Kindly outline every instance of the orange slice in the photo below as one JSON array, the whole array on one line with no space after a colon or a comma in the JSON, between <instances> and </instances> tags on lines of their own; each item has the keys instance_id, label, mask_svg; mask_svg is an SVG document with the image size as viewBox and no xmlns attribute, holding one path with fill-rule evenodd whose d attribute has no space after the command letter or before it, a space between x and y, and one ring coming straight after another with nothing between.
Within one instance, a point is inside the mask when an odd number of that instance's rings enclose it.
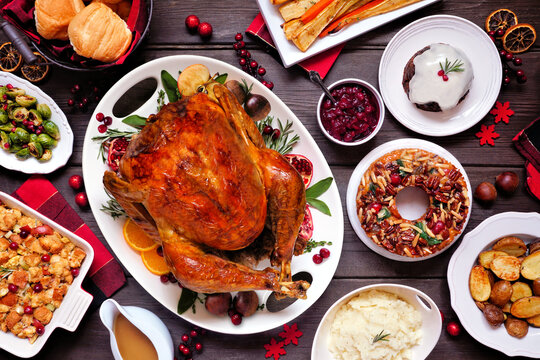
<instances>
[{"instance_id":1,"label":"orange slice","mask_svg":"<svg viewBox=\"0 0 540 360\"><path fill-rule=\"evenodd\" d=\"M123 234L126 241L129 246L135 250L142 252L151 250L157 248L158 244L153 241L133 220L129 219L124 223L123 229Z\"/></svg>"},{"instance_id":2,"label":"orange slice","mask_svg":"<svg viewBox=\"0 0 540 360\"><path fill-rule=\"evenodd\" d=\"M46 65L47 61L39 52L33 52L38 57L38 61L33 65L28 65L26 64L21 67L21 72L24 77L32 83L36 83L42 81L47 75L49 71L49 65Z\"/></svg>"},{"instance_id":3,"label":"orange slice","mask_svg":"<svg viewBox=\"0 0 540 360\"><path fill-rule=\"evenodd\" d=\"M529 24L524 23L518 24L511 27L507 30L502 39L502 43L505 50L512 53L521 53L525 51L531 47L534 43L536 39L536 33L534 27Z\"/></svg>"},{"instance_id":4,"label":"orange slice","mask_svg":"<svg viewBox=\"0 0 540 360\"><path fill-rule=\"evenodd\" d=\"M512 26L517 24L518 22L516 14L510 10L506 9L498 9L491 13L486 19L485 23L485 27L487 32L494 31L501 29L505 31Z\"/></svg>"},{"instance_id":5,"label":"orange slice","mask_svg":"<svg viewBox=\"0 0 540 360\"><path fill-rule=\"evenodd\" d=\"M21 65L23 60L22 56L12 44L11 42L6 42L0 46L0 70L7 72L13 72L19 69Z\"/></svg>"},{"instance_id":6,"label":"orange slice","mask_svg":"<svg viewBox=\"0 0 540 360\"><path fill-rule=\"evenodd\" d=\"M156 249L151 250L147 251L141 253L141 257L144 264L148 270L152 273L156 275L167 275L170 271L166 262L164 258L158 254Z\"/></svg>"}]
</instances>

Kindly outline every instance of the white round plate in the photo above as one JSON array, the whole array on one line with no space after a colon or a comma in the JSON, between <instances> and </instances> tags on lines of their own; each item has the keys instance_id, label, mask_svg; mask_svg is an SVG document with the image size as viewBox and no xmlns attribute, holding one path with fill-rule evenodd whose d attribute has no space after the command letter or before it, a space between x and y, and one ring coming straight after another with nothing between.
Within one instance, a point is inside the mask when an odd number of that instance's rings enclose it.
<instances>
[{"instance_id":1,"label":"white round plate","mask_svg":"<svg viewBox=\"0 0 540 360\"><path fill-rule=\"evenodd\" d=\"M420 19L408 25L398 32L388 44L382 56L379 68L379 86L386 106L395 118L409 129L422 134L433 136L444 136L459 133L473 126L483 118L491 109L496 100L500 90L502 77L502 70L500 58L497 48L486 33L481 28L469 21L459 17L448 15L436 15ZM473 64L474 78L469 93L464 100L453 109L445 112L429 112L418 109L408 98L402 86L403 72L406 64L417 51L433 43L445 43L462 50Z\"/></svg>"},{"instance_id":2,"label":"white round plate","mask_svg":"<svg viewBox=\"0 0 540 360\"><path fill-rule=\"evenodd\" d=\"M355 290L347 294L334 303L325 314L319 324L312 347L311 360L330 360L334 359L333 355L328 349L328 341L330 337L331 327L338 309L344 304L354 297L363 292L375 289L395 294L405 300L417 310L421 313L422 323L421 331L423 335L420 343L412 348L412 360L424 360L431 352L437 343L441 333L442 321L439 309L433 300L424 293L414 288L408 286L397 284L376 284L363 287Z\"/></svg>"},{"instance_id":3,"label":"white round plate","mask_svg":"<svg viewBox=\"0 0 540 360\"><path fill-rule=\"evenodd\" d=\"M42 162L32 156L24 160L20 160L13 154L2 149L0 152L0 165L8 169L18 171L29 174L47 174L52 172L65 165L72 154L74 137L66 116L55 102L44 92L39 88L28 81L18 77L10 73L0 72L0 85L7 85L8 83L25 90L27 94L36 98L39 103L47 104L51 110L51 120L58 126L61 137L56 147L52 149L52 159L48 161Z\"/></svg>"},{"instance_id":4,"label":"white round plate","mask_svg":"<svg viewBox=\"0 0 540 360\"><path fill-rule=\"evenodd\" d=\"M499 239L506 236L516 236L520 238L526 243L540 237L540 213L533 213L505 212L490 217L482 222L473 230L466 234L460 246L454 253L449 263L447 275L452 307L466 331L479 342L487 346L502 352L509 356L524 356L536 358L540 358L540 329L529 326L528 334L520 339L510 336L503 325L495 329L487 323L483 314L477 307L470 293L468 284L470 271L477 262L479 253L490 248Z\"/></svg>"},{"instance_id":5,"label":"white round plate","mask_svg":"<svg viewBox=\"0 0 540 360\"><path fill-rule=\"evenodd\" d=\"M373 162L384 155L397 149L416 148L431 152L440 156L455 166L462 174L466 183L470 201L469 210L462 229L465 229L469 220L472 208L471 193L471 186L467 175L464 168L452 154L443 148L431 142L423 140L410 138L395 140L385 143L374 149L361 160L353 172L349 181L346 197L346 203L349 220L358 237L372 250L385 257L394 260L406 262L414 262L428 259L438 255L445 251L456 242L461 234L457 235L452 243L441 250L429 256L419 257L413 258L392 253L374 243L368 236L362 227L357 215L356 202L356 197L361 180L365 172Z\"/></svg>"},{"instance_id":6,"label":"white round plate","mask_svg":"<svg viewBox=\"0 0 540 360\"><path fill-rule=\"evenodd\" d=\"M98 224L106 240L120 261L146 291L167 308L175 313L181 292L178 286L171 284L162 284L157 276L150 273L143 264L138 253L130 248L125 241L122 233L123 219L115 220L100 209L109 199L104 189L102 179L104 171L109 169L98 156L99 144L90 139L101 134L96 130L99 124L95 119L95 114L101 112L114 118L111 128L134 130L112 115L112 109L118 99L135 84L147 78L156 78L158 87L152 97L134 113L145 117L155 112L159 90L163 89L160 78L161 71L165 70L174 76L191 64L202 64L208 67L211 73L228 73L228 79L245 80L249 83L253 83L253 93L265 96L271 104L270 116L275 116L274 126L278 117L284 124L287 119L293 122L292 129L300 136L300 140L295 146L292 152L305 155L313 162L314 168L313 184L320 180L333 175L322 153L306 129L288 107L274 94L258 81L233 66L207 57L180 55L161 58L147 63L127 74L107 92L91 117L84 141L83 156L83 171L89 202ZM279 312L259 311L251 317L244 318L240 326L234 326L227 316L217 317L207 312L202 304L196 301L196 314L189 310L179 316L203 328L223 333L244 334L261 332L283 325L306 311L322 294L330 282L337 267L341 252L344 231L342 207L337 187L334 181L329 190L320 197L330 208L332 216L327 216L314 209L312 211L314 226L313 239L317 241L332 241L332 245L328 247L332 255L318 266L312 262L312 252L292 258L292 274L307 271L313 276L313 282L307 293L307 300L299 300ZM265 304L271 293L267 291L258 291L260 302ZM269 266L269 260L259 263L259 270Z\"/></svg>"}]
</instances>

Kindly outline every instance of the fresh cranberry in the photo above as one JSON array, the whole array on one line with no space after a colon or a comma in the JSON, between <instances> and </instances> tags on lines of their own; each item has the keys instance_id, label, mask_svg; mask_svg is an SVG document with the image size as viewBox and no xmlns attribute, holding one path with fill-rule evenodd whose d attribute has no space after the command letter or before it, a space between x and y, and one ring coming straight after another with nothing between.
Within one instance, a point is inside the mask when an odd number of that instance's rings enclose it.
<instances>
[{"instance_id":1,"label":"fresh cranberry","mask_svg":"<svg viewBox=\"0 0 540 360\"><path fill-rule=\"evenodd\" d=\"M458 322L452 321L447 324L447 332L452 336L458 336L461 332L461 326L457 323Z\"/></svg>"},{"instance_id":2,"label":"fresh cranberry","mask_svg":"<svg viewBox=\"0 0 540 360\"><path fill-rule=\"evenodd\" d=\"M245 42L243 41L239 41L236 43L239 50L244 49L245 47Z\"/></svg>"},{"instance_id":3,"label":"fresh cranberry","mask_svg":"<svg viewBox=\"0 0 540 360\"><path fill-rule=\"evenodd\" d=\"M239 46L238 43L234 43L233 45L233 49L235 50L239 50Z\"/></svg>"},{"instance_id":4,"label":"fresh cranberry","mask_svg":"<svg viewBox=\"0 0 540 360\"><path fill-rule=\"evenodd\" d=\"M445 225L442 221L438 221L433 225L432 230L432 232L436 235L438 234L445 229Z\"/></svg>"},{"instance_id":5,"label":"fresh cranberry","mask_svg":"<svg viewBox=\"0 0 540 360\"><path fill-rule=\"evenodd\" d=\"M246 53L245 58L247 59L251 58L251 56L250 52L246 50Z\"/></svg>"},{"instance_id":6,"label":"fresh cranberry","mask_svg":"<svg viewBox=\"0 0 540 360\"><path fill-rule=\"evenodd\" d=\"M36 326L36 334L40 336L44 334L45 330L45 327L44 326L40 324L39 326Z\"/></svg>"},{"instance_id":7,"label":"fresh cranberry","mask_svg":"<svg viewBox=\"0 0 540 360\"><path fill-rule=\"evenodd\" d=\"M75 93L80 91L81 87L79 86L81 85L75 84L72 90L74 90Z\"/></svg>"},{"instance_id":8,"label":"fresh cranberry","mask_svg":"<svg viewBox=\"0 0 540 360\"><path fill-rule=\"evenodd\" d=\"M503 84L506 85L510 84L511 80L510 77L506 76L503 79Z\"/></svg>"},{"instance_id":9,"label":"fresh cranberry","mask_svg":"<svg viewBox=\"0 0 540 360\"><path fill-rule=\"evenodd\" d=\"M17 292L18 288L18 286L14 284L8 284L8 291L13 293Z\"/></svg>"},{"instance_id":10,"label":"fresh cranberry","mask_svg":"<svg viewBox=\"0 0 540 360\"><path fill-rule=\"evenodd\" d=\"M85 106L87 105L89 101L87 97L83 97L85 98L82 98L82 102Z\"/></svg>"},{"instance_id":11,"label":"fresh cranberry","mask_svg":"<svg viewBox=\"0 0 540 360\"><path fill-rule=\"evenodd\" d=\"M263 128L263 134L268 135L270 135L273 131L274 130L271 126L267 125Z\"/></svg>"},{"instance_id":12,"label":"fresh cranberry","mask_svg":"<svg viewBox=\"0 0 540 360\"><path fill-rule=\"evenodd\" d=\"M271 90L275 87L274 86L273 82L267 82L266 85L267 88Z\"/></svg>"},{"instance_id":13,"label":"fresh cranberry","mask_svg":"<svg viewBox=\"0 0 540 360\"><path fill-rule=\"evenodd\" d=\"M7 83L6 88L10 90L13 89L13 85L9 84L8 85Z\"/></svg>"},{"instance_id":14,"label":"fresh cranberry","mask_svg":"<svg viewBox=\"0 0 540 360\"><path fill-rule=\"evenodd\" d=\"M444 81L448 81L449 79L447 75L446 74L442 76L443 80Z\"/></svg>"},{"instance_id":15,"label":"fresh cranberry","mask_svg":"<svg viewBox=\"0 0 540 360\"><path fill-rule=\"evenodd\" d=\"M248 65L247 64L247 60L244 58L240 58L239 61L239 65L244 66Z\"/></svg>"},{"instance_id":16,"label":"fresh cranberry","mask_svg":"<svg viewBox=\"0 0 540 360\"><path fill-rule=\"evenodd\" d=\"M243 35L241 33L237 33L235 36L235 40L238 41L242 41L243 39Z\"/></svg>"},{"instance_id":17,"label":"fresh cranberry","mask_svg":"<svg viewBox=\"0 0 540 360\"><path fill-rule=\"evenodd\" d=\"M85 104L83 102L79 102L77 105L77 107L80 109L78 110L84 111L85 109Z\"/></svg>"},{"instance_id":18,"label":"fresh cranberry","mask_svg":"<svg viewBox=\"0 0 540 360\"><path fill-rule=\"evenodd\" d=\"M86 207L88 204L88 200L87 196L85 192L81 192L75 195L75 203L80 207Z\"/></svg>"},{"instance_id":19,"label":"fresh cranberry","mask_svg":"<svg viewBox=\"0 0 540 360\"><path fill-rule=\"evenodd\" d=\"M438 71L438 76L443 76L445 74L444 69L443 71L442 69Z\"/></svg>"},{"instance_id":20,"label":"fresh cranberry","mask_svg":"<svg viewBox=\"0 0 540 360\"><path fill-rule=\"evenodd\" d=\"M493 31L489 31L488 34L488 35L493 36L495 35L495 31L491 30Z\"/></svg>"},{"instance_id":21,"label":"fresh cranberry","mask_svg":"<svg viewBox=\"0 0 540 360\"><path fill-rule=\"evenodd\" d=\"M111 125L113 120L112 121L112 117L108 116L106 116L103 121L103 122L106 126L110 126Z\"/></svg>"},{"instance_id":22,"label":"fresh cranberry","mask_svg":"<svg viewBox=\"0 0 540 360\"><path fill-rule=\"evenodd\" d=\"M9 149L10 148L10 144L6 142L4 145L5 150L6 149Z\"/></svg>"},{"instance_id":23,"label":"fresh cranberry","mask_svg":"<svg viewBox=\"0 0 540 360\"><path fill-rule=\"evenodd\" d=\"M70 98L67 102L68 106L73 107L75 104L74 100Z\"/></svg>"},{"instance_id":24,"label":"fresh cranberry","mask_svg":"<svg viewBox=\"0 0 540 360\"><path fill-rule=\"evenodd\" d=\"M264 67L260 67L258 70L258 74L261 76L264 76L266 73L266 71Z\"/></svg>"},{"instance_id":25,"label":"fresh cranberry","mask_svg":"<svg viewBox=\"0 0 540 360\"><path fill-rule=\"evenodd\" d=\"M241 56L239 57L245 58L247 53L248 52L244 49L241 49L239 55Z\"/></svg>"},{"instance_id":26,"label":"fresh cranberry","mask_svg":"<svg viewBox=\"0 0 540 360\"><path fill-rule=\"evenodd\" d=\"M81 175L73 175L69 178L68 183L69 185L72 189L77 190L81 189L83 185L83 179Z\"/></svg>"},{"instance_id":27,"label":"fresh cranberry","mask_svg":"<svg viewBox=\"0 0 540 360\"><path fill-rule=\"evenodd\" d=\"M506 60L508 61L512 61L514 59L514 55L511 53L507 53L505 57Z\"/></svg>"},{"instance_id":28,"label":"fresh cranberry","mask_svg":"<svg viewBox=\"0 0 540 360\"><path fill-rule=\"evenodd\" d=\"M390 181L393 186L397 186L401 184L402 179L400 175L397 173L392 173L390 176Z\"/></svg>"},{"instance_id":29,"label":"fresh cranberry","mask_svg":"<svg viewBox=\"0 0 540 360\"><path fill-rule=\"evenodd\" d=\"M179 351L182 352L183 350L184 348L185 350L186 346L185 344L180 344L178 347Z\"/></svg>"},{"instance_id":30,"label":"fresh cranberry","mask_svg":"<svg viewBox=\"0 0 540 360\"><path fill-rule=\"evenodd\" d=\"M521 77L525 75L524 71L520 69L521 70L517 70L516 72L516 76L518 77Z\"/></svg>"},{"instance_id":31,"label":"fresh cranberry","mask_svg":"<svg viewBox=\"0 0 540 360\"><path fill-rule=\"evenodd\" d=\"M326 258L328 258L330 255L330 251L326 248L321 248L319 252L319 253L323 259Z\"/></svg>"},{"instance_id":32,"label":"fresh cranberry","mask_svg":"<svg viewBox=\"0 0 540 360\"><path fill-rule=\"evenodd\" d=\"M105 133L107 130L107 126L103 124L102 124L98 126L98 131L101 133Z\"/></svg>"},{"instance_id":33,"label":"fresh cranberry","mask_svg":"<svg viewBox=\"0 0 540 360\"><path fill-rule=\"evenodd\" d=\"M72 268L71 270L71 274L73 277L77 277L80 273L80 269L78 268Z\"/></svg>"},{"instance_id":34,"label":"fresh cranberry","mask_svg":"<svg viewBox=\"0 0 540 360\"><path fill-rule=\"evenodd\" d=\"M98 122L102 122L103 121L105 116L104 115L104 114L100 112L101 113L97 113L96 115L96 119Z\"/></svg>"},{"instance_id":35,"label":"fresh cranberry","mask_svg":"<svg viewBox=\"0 0 540 360\"><path fill-rule=\"evenodd\" d=\"M250 65L251 68L257 68L258 66L258 65L257 61L253 60L252 60L249 65Z\"/></svg>"},{"instance_id":36,"label":"fresh cranberry","mask_svg":"<svg viewBox=\"0 0 540 360\"><path fill-rule=\"evenodd\" d=\"M12 134L13 133L16 131L16 127L13 127L11 130Z\"/></svg>"},{"instance_id":37,"label":"fresh cranberry","mask_svg":"<svg viewBox=\"0 0 540 360\"><path fill-rule=\"evenodd\" d=\"M189 356L190 354L191 353L189 348L185 347L184 347L181 352L183 352L181 353L185 356Z\"/></svg>"},{"instance_id":38,"label":"fresh cranberry","mask_svg":"<svg viewBox=\"0 0 540 360\"><path fill-rule=\"evenodd\" d=\"M522 76L517 78L518 83L522 84L526 82L527 81L527 77L524 75Z\"/></svg>"},{"instance_id":39,"label":"fresh cranberry","mask_svg":"<svg viewBox=\"0 0 540 360\"><path fill-rule=\"evenodd\" d=\"M99 93L99 89L96 85L95 87L93 87L92 91L94 91L92 92L96 94Z\"/></svg>"},{"instance_id":40,"label":"fresh cranberry","mask_svg":"<svg viewBox=\"0 0 540 360\"><path fill-rule=\"evenodd\" d=\"M274 129L273 132L272 137L275 141L276 140L280 137L281 133L279 129Z\"/></svg>"},{"instance_id":41,"label":"fresh cranberry","mask_svg":"<svg viewBox=\"0 0 540 360\"><path fill-rule=\"evenodd\" d=\"M24 313L27 314L32 314L33 312L33 308L30 306L25 306L24 309Z\"/></svg>"},{"instance_id":42,"label":"fresh cranberry","mask_svg":"<svg viewBox=\"0 0 540 360\"><path fill-rule=\"evenodd\" d=\"M523 65L522 64L522 59L518 57L515 57L513 60L514 65L519 66Z\"/></svg>"},{"instance_id":43,"label":"fresh cranberry","mask_svg":"<svg viewBox=\"0 0 540 360\"><path fill-rule=\"evenodd\" d=\"M314 255L313 255L312 259L315 264L320 264L321 262L322 264L323 258L320 254L316 254Z\"/></svg>"},{"instance_id":44,"label":"fresh cranberry","mask_svg":"<svg viewBox=\"0 0 540 360\"><path fill-rule=\"evenodd\" d=\"M502 37L504 34L504 30L502 29L498 29L497 31L496 29L495 35L498 37Z\"/></svg>"},{"instance_id":45,"label":"fresh cranberry","mask_svg":"<svg viewBox=\"0 0 540 360\"><path fill-rule=\"evenodd\" d=\"M192 338L196 337L198 336L198 332L195 330L191 330L190 335Z\"/></svg>"},{"instance_id":46,"label":"fresh cranberry","mask_svg":"<svg viewBox=\"0 0 540 360\"><path fill-rule=\"evenodd\" d=\"M168 277L169 282L174 283L178 282L177 281L177 280L173 274L171 273L170 273L167 275Z\"/></svg>"},{"instance_id":47,"label":"fresh cranberry","mask_svg":"<svg viewBox=\"0 0 540 360\"><path fill-rule=\"evenodd\" d=\"M181 338L182 341L184 342L188 342L189 340L189 336L187 334L183 334Z\"/></svg>"},{"instance_id":48,"label":"fresh cranberry","mask_svg":"<svg viewBox=\"0 0 540 360\"><path fill-rule=\"evenodd\" d=\"M48 254L43 254L41 257L41 261L43 262L47 262L46 263L50 261L50 255Z\"/></svg>"},{"instance_id":49,"label":"fresh cranberry","mask_svg":"<svg viewBox=\"0 0 540 360\"><path fill-rule=\"evenodd\" d=\"M169 279L168 275L161 275L160 277L160 281L163 283L167 283L169 280Z\"/></svg>"},{"instance_id":50,"label":"fresh cranberry","mask_svg":"<svg viewBox=\"0 0 540 360\"><path fill-rule=\"evenodd\" d=\"M19 246L18 243L14 242L12 242L9 244L9 248L12 250L17 250Z\"/></svg>"},{"instance_id":51,"label":"fresh cranberry","mask_svg":"<svg viewBox=\"0 0 540 360\"><path fill-rule=\"evenodd\" d=\"M504 49L501 49L499 52L500 56L503 58L505 58L507 53Z\"/></svg>"},{"instance_id":52,"label":"fresh cranberry","mask_svg":"<svg viewBox=\"0 0 540 360\"><path fill-rule=\"evenodd\" d=\"M197 29L200 36L204 38L207 38L211 36L213 31L212 27L209 23L205 22L199 24Z\"/></svg>"},{"instance_id":53,"label":"fresh cranberry","mask_svg":"<svg viewBox=\"0 0 540 360\"><path fill-rule=\"evenodd\" d=\"M201 352L203 349L203 347L201 343L196 343L195 346L196 351Z\"/></svg>"},{"instance_id":54,"label":"fresh cranberry","mask_svg":"<svg viewBox=\"0 0 540 360\"><path fill-rule=\"evenodd\" d=\"M189 15L185 20L185 24L188 30L188 31L192 32L192 33L196 31L200 23L200 22L199 18L195 15Z\"/></svg>"},{"instance_id":55,"label":"fresh cranberry","mask_svg":"<svg viewBox=\"0 0 540 360\"><path fill-rule=\"evenodd\" d=\"M34 292L38 293L42 291L43 289L43 287L41 283L36 283L33 288Z\"/></svg>"},{"instance_id":56,"label":"fresh cranberry","mask_svg":"<svg viewBox=\"0 0 540 360\"><path fill-rule=\"evenodd\" d=\"M236 313L231 316L231 322L235 325L240 325L242 321L242 316L240 314Z\"/></svg>"},{"instance_id":57,"label":"fresh cranberry","mask_svg":"<svg viewBox=\"0 0 540 360\"><path fill-rule=\"evenodd\" d=\"M372 209L377 213L382 209L382 205L379 203L373 203L368 206L368 211Z\"/></svg>"}]
</instances>

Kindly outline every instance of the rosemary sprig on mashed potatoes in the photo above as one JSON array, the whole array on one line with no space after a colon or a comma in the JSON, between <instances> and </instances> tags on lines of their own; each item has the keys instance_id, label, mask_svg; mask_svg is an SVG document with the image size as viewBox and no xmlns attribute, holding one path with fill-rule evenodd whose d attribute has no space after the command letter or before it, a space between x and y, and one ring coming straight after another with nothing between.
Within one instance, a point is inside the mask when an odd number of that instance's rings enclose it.
<instances>
[{"instance_id":1,"label":"rosemary sprig on mashed potatoes","mask_svg":"<svg viewBox=\"0 0 540 360\"><path fill-rule=\"evenodd\" d=\"M389 341L389 340L385 338L391 335L389 333L385 334L383 334L384 330L384 328L381 332L376 335L375 336L372 341L372 345L373 344L379 341Z\"/></svg>"}]
</instances>

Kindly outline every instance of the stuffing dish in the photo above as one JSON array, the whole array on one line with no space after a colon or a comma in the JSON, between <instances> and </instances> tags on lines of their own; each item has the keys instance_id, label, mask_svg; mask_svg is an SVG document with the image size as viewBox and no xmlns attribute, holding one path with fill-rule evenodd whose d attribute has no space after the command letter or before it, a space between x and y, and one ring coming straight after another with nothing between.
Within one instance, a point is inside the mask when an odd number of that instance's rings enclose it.
<instances>
[{"instance_id":1,"label":"stuffing dish","mask_svg":"<svg viewBox=\"0 0 540 360\"><path fill-rule=\"evenodd\" d=\"M32 343L45 332L45 327L51 320L54 312L60 305L74 278L79 275L80 268L86 256L85 251L78 247L69 239L61 235L48 226L35 219L25 215L17 210L0 203L0 326L3 332L9 331L20 338L27 338Z\"/></svg>"}]
</instances>

